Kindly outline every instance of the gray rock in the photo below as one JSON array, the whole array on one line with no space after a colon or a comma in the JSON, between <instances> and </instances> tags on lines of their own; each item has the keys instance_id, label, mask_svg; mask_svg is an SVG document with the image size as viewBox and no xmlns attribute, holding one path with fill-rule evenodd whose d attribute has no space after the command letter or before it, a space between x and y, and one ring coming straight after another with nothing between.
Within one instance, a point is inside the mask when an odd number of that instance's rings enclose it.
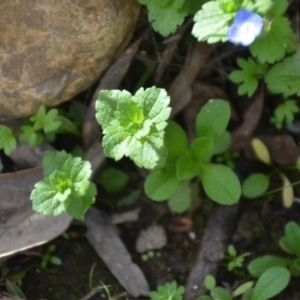
<instances>
[{"instance_id":1,"label":"gray rock","mask_svg":"<svg viewBox=\"0 0 300 300\"><path fill-rule=\"evenodd\" d=\"M91 85L109 65L114 58L123 50L131 38L139 13L140 7L136 0L41 0L37 1L1 0L0 5L0 120L22 117L35 113L40 105L53 106L68 100Z\"/></svg>"}]
</instances>

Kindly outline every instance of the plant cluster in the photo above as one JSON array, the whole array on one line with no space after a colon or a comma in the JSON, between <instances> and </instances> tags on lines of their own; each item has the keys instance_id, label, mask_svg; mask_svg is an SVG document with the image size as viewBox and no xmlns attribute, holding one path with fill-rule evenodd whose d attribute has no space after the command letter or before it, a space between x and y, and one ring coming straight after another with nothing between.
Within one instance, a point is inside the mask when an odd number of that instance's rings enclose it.
<instances>
[{"instance_id":1,"label":"plant cluster","mask_svg":"<svg viewBox=\"0 0 300 300\"><path fill-rule=\"evenodd\" d=\"M11 152L16 149L18 139L21 142L27 142L30 147L35 147L40 145L45 140L50 141L50 142L54 141L57 133L68 132L77 135L81 135L76 125L64 116L59 114L59 109L51 109L47 111L44 105L40 105L38 112L30 117L23 120L23 125L21 126L19 131L14 131L9 127L4 125L0 125L0 150L3 149L6 155L10 155Z\"/></svg>"},{"instance_id":2,"label":"plant cluster","mask_svg":"<svg viewBox=\"0 0 300 300\"><path fill-rule=\"evenodd\" d=\"M230 136L226 129L230 116L230 107L226 101L217 99L212 100L203 107L196 118L196 128L197 138L189 145L186 133L178 124L166 121L170 113L168 97L165 90L153 87L145 90L141 89L133 96L125 91L101 91L96 104L97 119L103 129L104 136L103 141L104 150L106 155L117 160L125 156L130 157L138 165L152 170L145 183L145 192L152 199L156 201L169 200L171 209L177 212L183 212L188 208L191 202L191 192L190 181L194 178L199 178L207 195L216 202L227 205L235 203L239 200L241 193L239 180L232 170L226 166L212 163L210 162L213 155L224 152L230 144Z\"/></svg>"},{"instance_id":3,"label":"plant cluster","mask_svg":"<svg viewBox=\"0 0 300 300\"><path fill-rule=\"evenodd\" d=\"M266 255L255 259L250 262L247 267L248 271L252 277L252 280L244 282L234 289L230 290L216 286L216 282L214 277L210 275L206 276L204 283L205 287L209 290L210 296L207 295L198 297L197 300L233 300L233 298L242 297L237 299L248 300L264 300L269 299L277 295L286 288L292 276L300 277L300 226L294 222L289 222L285 227L285 235L280 239L279 244L282 250L295 257L291 259L282 258L272 255ZM228 250L229 254L231 257L231 261L228 265L228 271L232 270L236 267L241 267L243 262L243 257L248 254L245 254L238 256L232 245ZM236 263L238 258L240 258L238 264Z\"/></svg>"},{"instance_id":4,"label":"plant cluster","mask_svg":"<svg viewBox=\"0 0 300 300\"><path fill-rule=\"evenodd\" d=\"M157 291L150 292L150 294L149 295L151 300L182 300L182 296L185 290L183 286L177 286L177 284L174 280L172 283L167 283L164 285L160 285L157 287Z\"/></svg>"}]
</instances>

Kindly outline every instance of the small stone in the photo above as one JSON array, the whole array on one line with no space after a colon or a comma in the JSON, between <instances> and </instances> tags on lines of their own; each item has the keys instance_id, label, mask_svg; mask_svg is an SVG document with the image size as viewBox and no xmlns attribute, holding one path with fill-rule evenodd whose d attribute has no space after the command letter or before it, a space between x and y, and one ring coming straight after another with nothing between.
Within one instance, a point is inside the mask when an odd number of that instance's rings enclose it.
<instances>
[{"instance_id":1,"label":"small stone","mask_svg":"<svg viewBox=\"0 0 300 300\"><path fill-rule=\"evenodd\" d=\"M157 225L149 227L145 230L141 231L137 239L136 244L136 250L137 252L142 253L150 250L159 249L163 248L166 244L167 243L167 239L165 231L163 227L158 225Z\"/></svg>"}]
</instances>

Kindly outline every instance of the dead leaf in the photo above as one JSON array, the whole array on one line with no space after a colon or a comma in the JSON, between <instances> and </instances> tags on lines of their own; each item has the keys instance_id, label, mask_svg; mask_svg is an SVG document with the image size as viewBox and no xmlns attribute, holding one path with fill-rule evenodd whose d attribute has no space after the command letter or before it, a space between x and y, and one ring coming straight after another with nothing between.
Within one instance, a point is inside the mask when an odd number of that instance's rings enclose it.
<instances>
[{"instance_id":1,"label":"dead leaf","mask_svg":"<svg viewBox=\"0 0 300 300\"><path fill-rule=\"evenodd\" d=\"M140 207L123 213L117 214L112 215L111 218L111 222L114 224L119 224L127 222L133 222L138 220L139 218Z\"/></svg>"},{"instance_id":2,"label":"dead leaf","mask_svg":"<svg viewBox=\"0 0 300 300\"><path fill-rule=\"evenodd\" d=\"M28 170L5 174L0 175L0 241L0 260L6 257L36 246L43 244L56 237L67 229L71 221L71 219L67 213L62 214L56 217L52 216L47 216L37 213L32 210L32 204L29 198L31 192L35 184L43 178L41 167Z\"/></svg>"},{"instance_id":3,"label":"dead leaf","mask_svg":"<svg viewBox=\"0 0 300 300\"><path fill-rule=\"evenodd\" d=\"M98 254L108 267L112 273L118 280L123 287L134 297L145 296L149 295L149 287L144 275L138 266L132 262L131 257L117 233L108 216L104 213L99 211L95 208L91 207L86 214L85 222L88 229L86 236L87 238Z\"/></svg>"},{"instance_id":4,"label":"dead leaf","mask_svg":"<svg viewBox=\"0 0 300 300\"><path fill-rule=\"evenodd\" d=\"M289 208L293 205L294 201L294 190L292 185L288 178L284 174L280 172L279 174L281 178L283 184L282 197L283 204L285 208Z\"/></svg>"},{"instance_id":5,"label":"dead leaf","mask_svg":"<svg viewBox=\"0 0 300 300\"><path fill-rule=\"evenodd\" d=\"M171 103L172 111L171 116L173 117L187 105L191 101L192 97L192 86L197 75L201 71L207 60L214 48L214 47L206 43L201 42L194 45L189 52L184 65L181 70L179 74L175 79L170 87L169 92L170 97L171 95Z\"/></svg>"}]
</instances>

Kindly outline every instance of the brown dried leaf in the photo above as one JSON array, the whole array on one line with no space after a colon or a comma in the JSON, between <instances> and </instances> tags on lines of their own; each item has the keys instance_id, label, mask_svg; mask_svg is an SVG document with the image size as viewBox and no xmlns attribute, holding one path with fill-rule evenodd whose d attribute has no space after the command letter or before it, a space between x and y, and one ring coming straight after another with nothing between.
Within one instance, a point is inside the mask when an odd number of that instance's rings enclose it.
<instances>
[{"instance_id":1,"label":"brown dried leaf","mask_svg":"<svg viewBox=\"0 0 300 300\"><path fill-rule=\"evenodd\" d=\"M180 72L173 82L169 90L169 93L171 97L172 116L176 115L180 111L191 101L192 97L192 85L195 79L198 74L202 69L211 53L213 52L214 47L205 43L196 43L191 49L186 59L185 63Z\"/></svg>"},{"instance_id":2,"label":"brown dried leaf","mask_svg":"<svg viewBox=\"0 0 300 300\"><path fill-rule=\"evenodd\" d=\"M33 169L0 175L0 250L0 259L39 245L43 244L59 235L67 229L71 221L71 219L67 213L62 214L56 217L51 216L47 216L37 213L32 210L32 204L29 197L35 183L41 180L43 177L41 168L35 168Z\"/></svg>"},{"instance_id":3,"label":"brown dried leaf","mask_svg":"<svg viewBox=\"0 0 300 300\"><path fill-rule=\"evenodd\" d=\"M137 265L132 262L130 255L118 235L108 216L104 213L99 211L95 208L91 207L86 214L85 222L88 229L86 237L113 274L127 291L130 294L135 297L143 296L147 296L149 292L148 284L142 272Z\"/></svg>"}]
</instances>

